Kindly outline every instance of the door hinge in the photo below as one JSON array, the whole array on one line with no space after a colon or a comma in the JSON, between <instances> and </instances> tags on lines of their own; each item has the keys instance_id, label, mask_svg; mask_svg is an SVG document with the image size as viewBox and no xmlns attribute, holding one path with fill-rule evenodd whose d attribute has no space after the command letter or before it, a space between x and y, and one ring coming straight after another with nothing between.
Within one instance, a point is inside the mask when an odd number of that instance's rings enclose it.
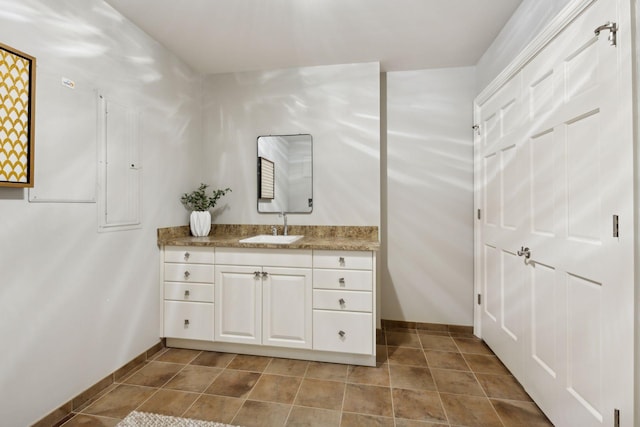
<instances>
[{"instance_id":1,"label":"door hinge","mask_svg":"<svg viewBox=\"0 0 640 427\"><path fill-rule=\"evenodd\" d=\"M595 36L599 36L600 32L604 30L609 30L609 34L608 39L611 46L617 46L617 38L616 34L618 30L617 23L608 21L603 25L600 26L594 30Z\"/></svg>"},{"instance_id":2,"label":"door hinge","mask_svg":"<svg viewBox=\"0 0 640 427\"><path fill-rule=\"evenodd\" d=\"M619 237L619 216L617 215L613 215L613 237Z\"/></svg>"},{"instance_id":3,"label":"door hinge","mask_svg":"<svg viewBox=\"0 0 640 427\"><path fill-rule=\"evenodd\" d=\"M620 427L620 410L618 409L614 409L614 427Z\"/></svg>"},{"instance_id":4,"label":"door hinge","mask_svg":"<svg viewBox=\"0 0 640 427\"><path fill-rule=\"evenodd\" d=\"M480 126L478 124L474 124L472 127L472 129L478 134L476 135L480 135Z\"/></svg>"},{"instance_id":5,"label":"door hinge","mask_svg":"<svg viewBox=\"0 0 640 427\"><path fill-rule=\"evenodd\" d=\"M481 209L477 209L477 219L480 220L481 218Z\"/></svg>"},{"instance_id":6,"label":"door hinge","mask_svg":"<svg viewBox=\"0 0 640 427\"><path fill-rule=\"evenodd\" d=\"M481 305L481 294L477 294L477 304L480 305Z\"/></svg>"}]
</instances>

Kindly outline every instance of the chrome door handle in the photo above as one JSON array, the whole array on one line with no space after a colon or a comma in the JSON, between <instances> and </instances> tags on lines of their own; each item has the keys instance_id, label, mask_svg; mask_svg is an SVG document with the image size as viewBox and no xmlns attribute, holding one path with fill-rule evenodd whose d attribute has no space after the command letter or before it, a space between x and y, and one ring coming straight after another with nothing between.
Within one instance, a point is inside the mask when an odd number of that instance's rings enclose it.
<instances>
[{"instance_id":1,"label":"chrome door handle","mask_svg":"<svg viewBox=\"0 0 640 427\"><path fill-rule=\"evenodd\" d=\"M184 274L185 279L188 279L190 275L190 272L189 271L185 271Z\"/></svg>"},{"instance_id":2,"label":"chrome door handle","mask_svg":"<svg viewBox=\"0 0 640 427\"><path fill-rule=\"evenodd\" d=\"M261 274L261 272L259 271L254 271L254 278L260 278Z\"/></svg>"},{"instance_id":3,"label":"chrome door handle","mask_svg":"<svg viewBox=\"0 0 640 427\"><path fill-rule=\"evenodd\" d=\"M524 259L529 259L531 255L530 249L527 247L521 247L521 249L517 251L517 255L519 256L523 256L526 258Z\"/></svg>"},{"instance_id":4,"label":"chrome door handle","mask_svg":"<svg viewBox=\"0 0 640 427\"><path fill-rule=\"evenodd\" d=\"M343 337L347 334L343 331L341 329L338 333L338 335L341 337Z\"/></svg>"}]
</instances>

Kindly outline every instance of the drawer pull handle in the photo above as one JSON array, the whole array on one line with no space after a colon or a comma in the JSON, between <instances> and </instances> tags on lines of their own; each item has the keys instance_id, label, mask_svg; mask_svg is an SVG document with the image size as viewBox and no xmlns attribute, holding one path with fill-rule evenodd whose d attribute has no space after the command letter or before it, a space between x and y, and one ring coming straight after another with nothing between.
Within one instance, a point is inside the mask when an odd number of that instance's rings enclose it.
<instances>
[{"instance_id":1,"label":"drawer pull handle","mask_svg":"<svg viewBox=\"0 0 640 427\"><path fill-rule=\"evenodd\" d=\"M187 261L189 260L190 254L189 252L185 252L184 255L184 260Z\"/></svg>"},{"instance_id":2,"label":"drawer pull handle","mask_svg":"<svg viewBox=\"0 0 640 427\"><path fill-rule=\"evenodd\" d=\"M345 305L345 300L342 298L339 299L339 303L341 306Z\"/></svg>"},{"instance_id":3,"label":"drawer pull handle","mask_svg":"<svg viewBox=\"0 0 640 427\"><path fill-rule=\"evenodd\" d=\"M185 297L189 297L190 296L190 292L189 290L185 290L184 295Z\"/></svg>"},{"instance_id":4,"label":"drawer pull handle","mask_svg":"<svg viewBox=\"0 0 640 427\"><path fill-rule=\"evenodd\" d=\"M188 279L190 275L190 272L189 271L185 271L184 273L184 277Z\"/></svg>"},{"instance_id":5,"label":"drawer pull handle","mask_svg":"<svg viewBox=\"0 0 640 427\"><path fill-rule=\"evenodd\" d=\"M341 337L343 337L347 334L343 331L341 329L338 333L338 335Z\"/></svg>"},{"instance_id":6,"label":"drawer pull handle","mask_svg":"<svg viewBox=\"0 0 640 427\"><path fill-rule=\"evenodd\" d=\"M345 258L343 257L339 257L339 261L338 259L339 264L343 266L345 263Z\"/></svg>"},{"instance_id":7,"label":"drawer pull handle","mask_svg":"<svg viewBox=\"0 0 640 427\"><path fill-rule=\"evenodd\" d=\"M339 280L338 280L340 285L344 286L345 284L345 279L343 278L339 278Z\"/></svg>"},{"instance_id":8,"label":"drawer pull handle","mask_svg":"<svg viewBox=\"0 0 640 427\"><path fill-rule=\"evenodd\" d=\"M189 319L185 319L184 322L184 326L187 327L188 327L190 322L189 323Z\"/></svg>"}]
</instances>

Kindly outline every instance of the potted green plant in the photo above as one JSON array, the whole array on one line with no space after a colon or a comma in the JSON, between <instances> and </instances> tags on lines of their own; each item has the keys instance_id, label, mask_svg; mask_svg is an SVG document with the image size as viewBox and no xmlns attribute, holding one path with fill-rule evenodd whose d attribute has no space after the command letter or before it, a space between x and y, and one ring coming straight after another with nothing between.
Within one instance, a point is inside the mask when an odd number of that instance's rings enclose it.
<instances>
[{"instance_id":1,"label":"potted green plant","mask_svg":"<svg viewBox=\"0 0 640 427\"><path fill-rule=\"evenodd\" d=\"M211 195L207 195L206 191L209 185L202 183L197 189L189 193L185 193L181 198L182 204L188 209L192 211L190 217L190 227L192 235L197 236L207 236L211 228L211 215L209 209L214 208L218 200L232 190L230 188L214 190Z\"/></svg>"}]
</instances>

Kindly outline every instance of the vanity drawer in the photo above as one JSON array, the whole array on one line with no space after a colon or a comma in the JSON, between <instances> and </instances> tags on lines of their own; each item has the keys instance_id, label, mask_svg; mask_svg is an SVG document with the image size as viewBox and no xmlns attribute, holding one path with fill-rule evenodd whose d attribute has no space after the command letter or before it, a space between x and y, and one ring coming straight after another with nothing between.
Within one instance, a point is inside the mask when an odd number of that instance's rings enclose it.
<instances>
[{"instance_id":1,"label":"vanity drawer","mask_svg":"<svg viewBox=\"0 0 640 427\"><path fill-rule=\"evenodd\" d=\"M372 291L373 275L371 271L330 270L330 269L313 269L313 288L326 289L355 290Z\"/></svg>"},{"instance_id":2,"label":"vanity drawer","mask_svg":"<svg viewBox=\"0 0 640 427\"><path fill-rule=\"evenodd\" d=\"M373 259L372 252L368 251L345 251L323 250L316 250L313 254L313 268L349 269L372 270L373 266Z\"/></svg>"},{"instance_id":3,"label":"vanity drawer","mask_svg":"<svg viewBox=\"0 0 640 427\"><path fill-rule=\"evenodd\" d=\"M214 248L198 247L189 247L169 246L165 248L164 262L197 264L214 264Z\"/></svg>"},{"instance_id":4,"label":"vanity drawer","mask_svg":"<svg viewBox=\"0 0 640 427\"><path fill-rule=\"evenodd\" d=\"M318 310L314 310L313 315L313 348L319 350L363 354L373 354L373 345L372 314L368 313L341 312Z\"/></svg>"},{"instance_id":5,"label":"vanity drawer","mask_svg":"<svg viewBox=\"0 0 640 427\"><path fill-rule=\"evenodd\" d=\"M313 290L313 309L319 309L345 311L368 312L372 312L372 296L371 292L367 292L315 289Z\"/></svg>"},{"instance_id":6,"label":"vanity drawer","mask_svg":"<svg viewBox=\"0 0 640 427\"><path fill-rule=\"evenodd\" d=\"M164 337L203 340L212 341L214 336L213 332L214 312L214 305L210 303L187 302L173 301L164 301Z\"/></svg>"},{"instance_id":7,"label":"vanity drawer","mask_svg":"<svg viewBox=\"0 0 640 427\"><path fill-rule=\"evenodd\" d=\"M184 264L164 263L164 280L167 281L189 282L214 283L214 266L205 264Z\"/></svg>"},{"instance_id":8,"label":"vanity drawer","mask_svg":"<svg viewBox=\"0 0 640 427\"><path fill-rule=\"evenodd\" d=\"M214 290L213 285L205 284L183 283L169 282L164 284L164 299L167 300L192 301L203 302L214 302Z\"/></svg>"}]
</instances>

